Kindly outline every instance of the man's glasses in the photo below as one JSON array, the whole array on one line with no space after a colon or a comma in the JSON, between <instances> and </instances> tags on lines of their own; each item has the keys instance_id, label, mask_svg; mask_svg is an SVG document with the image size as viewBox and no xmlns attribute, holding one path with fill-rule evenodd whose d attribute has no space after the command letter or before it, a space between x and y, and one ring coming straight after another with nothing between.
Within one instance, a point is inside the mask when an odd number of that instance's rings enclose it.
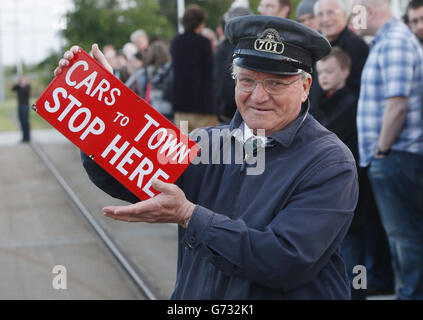
<instances>
[{"instance_id":1,"label":"man's glasses","mask_svg":"<svg viewBox=\"0 0 423 320\"><path fill-rule=\"evenodd\" d=\"M244 92L253 92L259 82L262 84L265 91L269 94L273 95L277 95L282 94L284 89L295 82L304 77L304 71L300 76L295 79L290 81L283 79L274 79L256 80L252 78L245 76L241 75L237 75L235 79L238 89Z\"/></svg>"}]
</instances>

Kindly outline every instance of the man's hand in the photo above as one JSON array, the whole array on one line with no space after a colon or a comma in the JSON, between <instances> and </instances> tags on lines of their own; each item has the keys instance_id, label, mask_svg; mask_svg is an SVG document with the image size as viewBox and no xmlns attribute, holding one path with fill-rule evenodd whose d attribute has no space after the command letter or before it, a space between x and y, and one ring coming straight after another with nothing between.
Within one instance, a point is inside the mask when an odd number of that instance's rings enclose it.
<instances>
[{"instance_id":1,"label":"man's hand","mask_svg":"<svg viewBox=\"0 0 423 320\"><path fill-rule=\"evenodd\" d=\"M186 221L190 218L194 210L195 205L186 199L184 192L177 186L173 184L163 182L159 180L155 180L152 184L153 188L162 193L148 200L125 206L106 207L102 209L105 216L118 220L129 222L167 223L176 223L184 227L186 225Z\"/></svg>"},{"instance_id":2,"label":"man's hand","mask_svg":"<svg viewBox=\"0 0 423 320\"><path fill-rule=\"evenodd\" d=\"M63 57L59 62L58 66L54 71L54 75L57 76L62 72L62 68L69 66L70 62L74 57L74 55L78 52L79 48L80 47L75 45L70 48L70 50L66 51L63 56ZM92 47L92 54L95 60L96 60L102 65L111 73L113 73L113 69L99 48L97 44L93 44Z\"/></svg>"}]
</instances>

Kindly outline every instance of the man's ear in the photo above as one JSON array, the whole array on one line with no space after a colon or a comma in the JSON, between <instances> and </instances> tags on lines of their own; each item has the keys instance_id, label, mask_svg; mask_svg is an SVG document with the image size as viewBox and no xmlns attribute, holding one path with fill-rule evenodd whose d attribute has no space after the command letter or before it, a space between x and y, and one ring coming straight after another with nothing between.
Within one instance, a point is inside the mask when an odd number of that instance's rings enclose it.
<instances>
[{"instance_id":1,"label":"man's ear","mask_svg":"<svg viewBox=\"0 0 423 320\"><path fill-rule=\"evenodd\" d=\"M303 91L302 102L304 102L307 100L309 93L312 82L312 78L311 75L307 74L306 75L302 82L303 87Z\"/></svg>"}]
</instances>

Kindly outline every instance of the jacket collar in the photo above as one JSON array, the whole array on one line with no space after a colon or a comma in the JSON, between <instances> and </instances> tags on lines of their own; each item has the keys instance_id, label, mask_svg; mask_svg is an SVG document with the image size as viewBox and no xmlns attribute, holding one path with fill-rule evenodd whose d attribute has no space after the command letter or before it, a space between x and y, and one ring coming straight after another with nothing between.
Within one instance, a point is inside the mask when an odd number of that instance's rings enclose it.
<instances>
[{"instance_id":1,"label":"jacket collar","mask_svg":"<svg viewBox=\"0 0 423 320\"><path fill-rule=\"evenodd\" d=\"M336 39L331 42L330 42L332 46L332 47L337 45L337 44L345 38L350 31L348 28L348 26L346 26L341 32Z\"/></svg>"},{"instance_id":2,"label":"jacket collar","mask_svg":"<svg viewBox=\"0 0 423 320\"><path fill-rule=\"evenodd\" d=\"M309 111L310 105L309 98L304 104L302 104L300 112L296 119L289 124L281 130L267 137L268 139L270 138L283 146L287 148L291 145L298 131L307 117ZM243 125L244 121L241 115L238 110L237 110L229 126L230 130L232 131L237 128L241 128L243 131Z\"/></svg>"}]
</instances>

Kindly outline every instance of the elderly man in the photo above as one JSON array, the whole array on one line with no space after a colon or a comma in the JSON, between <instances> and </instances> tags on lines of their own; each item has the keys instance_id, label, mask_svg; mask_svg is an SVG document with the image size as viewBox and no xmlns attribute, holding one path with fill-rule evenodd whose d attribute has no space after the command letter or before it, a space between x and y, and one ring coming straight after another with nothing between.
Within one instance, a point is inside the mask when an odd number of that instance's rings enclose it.
<instances>
[{"instance_id":1,"label":"elderly man","mask_svg":"<svg viewBox=\"0 0 423 320\"><path fill-rule=\"evenodd\" d=\"M344 0L318 0L314 7L314 13L317 20L317 27L330 42L332 46L339 46L351 57L351 71L346 84L348 88L352 90L354 94L358 95L360 91L360 83L361 73L369 51L367 44L358 36L348 29L348 9ZM319 100L324 94L317 80L317 72L313 76L313 85L310 92L311 108L313 115L313 108L318 104Z\"/></svg>"},{"instance_id":2,"label":"elderly man","mask_svg":"<svg viewBox=\"0 0 423 320\"><path fill-rule=\"evenodd\" d=\"M151 199L141 202L85 155L82 162L93 182L111 195L135 203L129 206L104 208L104 215L123 221L171 222L179 224L178 271L172 299L349 299L349 287L343 262L339 254L340 244L349 227L357 199L357 176L353 156L334 134L321 127L308 113L309 104L307 100L311 79L312 63L329 53L330 46L326 39L316 32L288 19L252 15L229 20L224 31L235 47L233 64L236 81L235 95L238 109L230 125L194 131L190 137L198 137L197 132L203 130L200 142L202 154L211 154L204 162L190 165L175 185L157 181L152 186L162 193ZM233 137L223 142L232 152L228 164L211 163L211 155L223 147L218 143L201 143L217 133L222 132L233 132ZM261 174L248 175L249 156L254 153L254 140L258 151L265 157L265 168ZM234 153L243 152L238 145L253 146L253 153L246 152L246 161L234 162ZM73 55L72 51L66 53L55 74L60 73L62 66L66 66ZM103 58L95 46L93 55L103 63ZM263 129L265 136L255 137Z\"/></svg>"},{"instance_id":3,"label":"elderly man","mask_svg":"<svg viewBox=\"0 0 423 320\"><path fill-rule=\"evenodd\" d=\"M291 5L290 0L261 0L258 10L261 15L270 16L272 16L284 18L288 18L290 14L291 9Z\"/></svg>"},{"instance_id":4,"label":"elderly man","mask_svg":"<svg viewBox=\"0 0 423 320\"><path fill-rule=\"evenodd\" d=\"M369 176L379 209L382 221L390 243L397 283L397 294L399 299L423 299L423 129L422 100L423 74L423 51L418 40L403 23L392 17L388 0L354 0L353 5L365 6L367 13L367 27L359 31L364 35L374 35L370 54L363 70L362 83L358 107L357 120L360 160L360 166L369 166Z\"/></svg>"},{"instance_id":5,"label":"elderly man","mask_svg":"<svg viewBox=\"0 0 423 320\"><path fill-rule=\"evenodd\" d=\"M149 44L149 39L147 34L144 30L140 29L137 30L131 33L130 38L131 42L135 45L138 51L139 52L144 53L147 51Z\"/></svg>"},{"instance_id":6,"label":"elderly man","mask_svg":"<svg viewBox=\"0 0 423 320\"><path fill-rule=\"evenodd\" d=\"M408 23L408 25L413 33L416 35L422 45L423 43L423 0L413 0L408 4L406 12Z\"/></svg>"}]
</instances>

